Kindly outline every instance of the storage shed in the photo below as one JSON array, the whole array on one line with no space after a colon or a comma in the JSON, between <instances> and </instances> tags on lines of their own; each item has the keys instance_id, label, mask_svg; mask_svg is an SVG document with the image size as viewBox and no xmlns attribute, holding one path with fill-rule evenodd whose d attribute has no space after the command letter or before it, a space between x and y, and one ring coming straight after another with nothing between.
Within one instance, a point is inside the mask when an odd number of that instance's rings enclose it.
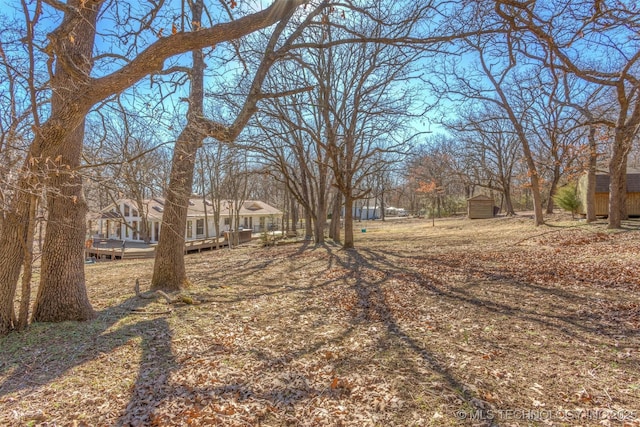
<instances>
[{"instance_id":1,"label":"storage shed","mask_svg":"<svg viewBox=\"0 0 640 427\"><path fill-rule=\"evenodd\" d=\"M640 170L629 169L626 176L627 194L626 206L628 215L633 216L640 216ZM596 174L595 204L596 216L608 216L609 193L610 177L608 173L599 170ZM587 174L585 174L579 179L577 192L581 202L580 214L586 214L586 198Z\"/></svg>"},{"instance_id":2,"label":"storage shed","mask_svg":"<svg viewBox=\"0 0 640 427\"><path fill-rule=\"evenodd\" d=\"M494 201L491 197L484 195L478 195L467 199L468 209L468 217L471 219L483 219L492 218L494 215Z\"/></svg>"}]
</instances>

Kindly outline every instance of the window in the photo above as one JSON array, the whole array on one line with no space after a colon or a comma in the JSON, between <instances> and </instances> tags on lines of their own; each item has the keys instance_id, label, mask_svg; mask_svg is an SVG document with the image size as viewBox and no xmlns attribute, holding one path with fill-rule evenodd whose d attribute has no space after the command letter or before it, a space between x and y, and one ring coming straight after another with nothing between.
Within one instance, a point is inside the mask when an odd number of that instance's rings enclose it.
<instances>
[{"instance_id":1,"label":"window","mask_svg":"<svg viewBox=\"0 0 640 427\"><path fill-rule=\"evenodd\" d=\"M187 227L186 232L187 238L192 238L193 236L193 232L192 221L188 220L187 223Z\"/></svg>"},{"instance_id":2,"label":"window","mask_svg":"<svg viewBox=\"0 0 640 427\"><path fill-rule=\"evenodd\" d=\"M123 205L124 211L124 216L130 216L130 209L129 205L125 204Z\"/></svg>"},{"instance_id":3,"label":"window","mask_svg":"<svg viewBox=\"0 0 640 427\"><path fill-rule=\"evenodd\" d=\"M230 226L230 218L225 218L224 221L224 225L228 226L229 224Z\"/></svg>"},{"instance_id":4,"label":"window","mask_svg":"<svg viewBox=\"0 0 640 427\"><path fill-rule=\"evenodd\" d=\"M201 236L204 235L204 219L198 219L196 222L196 234L197 236Z\"/></svg>"},{"instance_id":5,"label":"window","mask_svg":"<svg viewBox=\"0 0 640 427\"><path fill-rule=\"evenodd\" d=\"M265 217L260 217L259 222L260 230L264 230L265 228Z\"/></svg>"}]
</instances>

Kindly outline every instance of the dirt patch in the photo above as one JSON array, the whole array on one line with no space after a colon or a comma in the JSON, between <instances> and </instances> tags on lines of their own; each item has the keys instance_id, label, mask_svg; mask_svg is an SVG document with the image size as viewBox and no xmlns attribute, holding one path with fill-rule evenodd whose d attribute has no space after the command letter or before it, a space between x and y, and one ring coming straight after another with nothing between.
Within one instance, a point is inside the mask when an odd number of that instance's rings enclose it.
<instances>
[{"instance_id":1,"label":"dirt patch","mask_svg":"<svg viewBox=\"0 0 640 427\"><path fill-rule=\"evenodd\" d=\"M108 262L87 267L87 284L99 317L92 322L33 325L27 332L0 338L0 425L258 425L403 426L482 425L640 426L640 297L640 235L634 222L623 232L610 233L603 224L589 225L558 217L538 229L523 217L475 221L458 219L432 221L408 220L366 223L366 233L357 233L356 250L344 251L330 244L315 247L301 244L267 248L248 246L187 256L187 265L193 287L184 293L200 304L178 304L168 314L166 301L136 299L132 286L138 277L145 291L152 269L152 260Z\"/></svg>"}]
</instances>

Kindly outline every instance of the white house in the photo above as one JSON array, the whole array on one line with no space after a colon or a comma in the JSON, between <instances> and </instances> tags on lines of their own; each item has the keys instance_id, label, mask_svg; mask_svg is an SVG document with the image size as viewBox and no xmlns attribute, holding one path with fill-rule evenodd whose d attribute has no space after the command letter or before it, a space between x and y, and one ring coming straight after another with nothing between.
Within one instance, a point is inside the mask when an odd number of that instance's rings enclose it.
<instances>
[{"instance_id":1,"label":"white house","mask_svg":"<svg viewBox=\"0 0 640 427\"><path fill-rule=\"evenodd\" d=\"M389 207L385 207L385 216L388 217L403 217L408 216L408 212L403 208Z\"/></svg>"},{"instance_id":2,"label":"white house","mask_svg":"<svg viewBox=\"0 0 640 427\"><path fill-rule=\"evenodd\" d=\"M162 216L165 209L165 198L157 198L144 200L141 209L133 199L121 199L105 208L97 215L91 216L89 230L99 238L106 238L130 241L142 241L141 231L143 218L149 223L150 242L157 242L161 231ZM245 229L250 229L255 233L268 230L281 228L283 212L261 201L250 200L242 203L239 207L240 226ZM216 228L214 224L213 213L213 202L193 197L189 202L185 235L185 240L194 240L215 237ZM219 233L230 230L232 222L231 217L236 215L236 202L226 200L221 202Z\"/></svg>"},{"instance_id":3,"label":"white house","mask_svg":"<svg viewBox=\"0 0 640 427\"><path fill-rule=\"evenodd\" d=\"M382 211L381 207L382 205L379 200L372 198L366 199L355 200L353 204L353 218L356 220L367 220L378 219L382 218ZM342 213L344 216L344 207Z\"/></svg>"}]
</instances>

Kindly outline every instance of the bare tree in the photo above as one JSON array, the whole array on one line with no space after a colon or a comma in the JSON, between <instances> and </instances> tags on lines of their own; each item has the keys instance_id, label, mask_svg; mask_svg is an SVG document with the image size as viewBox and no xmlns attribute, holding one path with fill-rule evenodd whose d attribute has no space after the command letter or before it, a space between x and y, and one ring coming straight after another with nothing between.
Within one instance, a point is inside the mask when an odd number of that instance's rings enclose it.
<instances>
[{"instance_id":1,"label":"bare tree","mask_svg":"<svg viewBox=\"0 0 640 427\"><path fill-rule=\"evenodd\" d=\"M528 118L531 113L531 101L522 98L520 92L514 88L536 72L532 66L526 75L523 70L525 66L523 58L518 56L509 33L497 32L489 35L481 34L467 37L460 44L459 54L464 55L466 60L472 63L474 67L466 67L459 61L445 60L446 71L438 77L441 83L440 90L448 92L450 97L467 103L474 102L492 103L510 123L513 133L518 138L528 169L529 181L534 203L535 224L540 225L544 223L542 208L542 199L540 187L540 177L532 148L531 135L527 128ZM491 13L485 12L486 19L491 21Z\"/></svg>"},{"instance_id":2,"label":"bare tree","mask_svg":"<svg viewBox=\"0 0 640 427\"><path fill-rule=\"evenodd\" d=\"M445 123L460 142L461 147L455 157L463 159L463 167L471 185L497 191L502 194L504 211L508 215L515 215L514 206L512 200L512 190L514 170L516 164L522 153L519 139L514 133L509 120L496 108L492 105L481 104L478 111L470 111L463 113L457 121ZM472 193L466 196L471 197Z\"/></svg>"},{"instance_id":3,"label":"bare tree","mask_svg":"<svg viewBox=\"0 0 640 427\"><path fill-rule=\"evenodd\" d=\"M521 2L504 0L495 2L495 10L508 26L510 33L521 38L518 48L523 54L538 61L555 74L567 73L611 91L617 105L616 117L604 123L613 130L612 150L609 164L610 186L609 209L609 228L620 228L622 219L626 216L626 172L627 158L640 127L640 81L637 77L640 64L640 45L626 42L635 38L640 28L640 14L634 2L587 2L575 0L564 0L551 3L543 2Z\"/></svg>"},{"instance_id":4,"label":"bare tree","mask_svg":"<svg viewBox=\"0 0 640 427\"><path fill-rule=\"evenodd\" d=\"M324 243L324 229L326 224L329 190L332 178L324 137L326 125L318 107L318 92L312 91L270 100L265 103L264 118L259 121L259 132L267 138L264 146L255 148L267 162L275 167L272 174L274 178L282 180L291 195L303 206L306 213L306 236L309 240L313 234L315 243ZM281 78L288 75L283 83L287 85L294 76L307 84L312 84L311 78L302 66L298 72L303 74L295 76L295 72L281 74Z\"/></svg>"},{"instance_id":5,"label":"bare tree","mask_svg":"<svg viewBox=\"0 0 640 427\"><path fill-rule=\"evenodd\" d=\"M245 100L237 113L234 121L230 126L205 118L203 114L203 83L204 59L201 51L193 51L193 65L191 71L191 91L189 99L189 110L187 114L187 123L176 144L162 227L165 231L161 236L156 252L156 259L152 284L152 288L175 289L183 288L188 283L184 266L184 237L183 232L186 222L187 202L192 190L195 156L204 139L210 137L222 142L229 142L236 139L256 110L256 105L260 100L275 95L263 93L262 87L270 69L273 65L300 35L302 31L326 5L321 2L319 6L308 14L292 33L286 35L285 30L296 8L290 8L277 25L269 38L261 60L250 83ZM203 6L195 1L192 13L198 13L197 9ZM194 22L200 22L199 15L194 15Z\"/></svg>"},{"instance_id":6,"label":"bare tree","mask_svg":"<svg viewBox=\"0 0 640 427\"><path fill-rule=\"evenodd\" d=\"M215 230L216 244L222 232L220 228L220 222L222 210L222 202L221 189L224 178L224 166L227 161L227 156L225 146L219 143L207 144L199 151L200 164L200 178L203 182L204 189L202 193L204 198L208 198L211 203L210 207Z\"/></svg>"},{"instance_id":7,"label":"bare tree","mask_svg":"<svg viewBox=\"0 0 640 427\"><path fill-rule=\"evenodd\" d=\"M19 274L21 249L29 238L26 227L32 203L29 188L34 176L46 176L48 217L49 221L43 249L41 279L32 320L42 321L81 320L93 317L94 313L86 293L84 278L84 249L86 204L83 198L82 183L77 170L80 165L86 115L95 104L126 89L149 74L161 72L166 59L183 52L234 40L259 29L268 27L288 16L302 4L302 0L277 1L269 8L229 22L221 23L194 31L162 35L154 24L156 41L146 45L138 35L152 35L150 23L157 14L157 9L138 17L139 32L123 36L112 52L105 52L101 57L93 57L98 19L106 16L102 9L107 3L102 0L89 1L71 0L66 3L52 2L54 11L61 16L60 24L48 36L49 44L42 50L49 55L48 68L52 95L48 119L34 128L35 135L24 160L15 197L11 200L0 240L0 295L13 296ZM12 304L4 299L0 312L0 334L12 329ZM114 16L128 16L136 9L118 11ZM122 51L115 48L128 41L130 48ZM107 31L128 30L133 26L115 27ZM125 63L118 69L114 64L114 58ZM119 2L108 3L108 8L118 8ZM100 67L94 68L95 60L100 61ZM34 68L43 66L35 63Z\"/></svg>"},{"instance_id":8,"label":"bare tree","mask_svg":"<svg viewBox=\"0 0 640 427\"><path fill-rule=\"evenodd\" d=\"M562 80L564 97L557 102L575 109L581 116L580 123L586 131L587 146L586 159L583 163L583 169L587 171L586 198L586 203L585 210L587 222L592 222L596 220L596 213L595 198L597 163L600 155L597 136L599 127L602 127L602 119L610 115L607 109L611 107L611 103L603 103L600 96L604 88L584 81L583 87L576 91L576 83L571 81L566 74Z\"/></svg>"},{"instance_id":9,"label":"bare tree","mask_svg":"<svg viewBox=\"0 0 640 427\"><path fill-rule=\"evenodd\" d=\"M319 107L326 125L326 149L330 157L336 188L341 192L344 199L344 236L343 247L352 248L354 244L353 227L353 201L366 196L371 190L362 185L366 177L377 172L382 165L379 161L381 153L408 150L409 140L416 135L407 138L404 132L405 123L413 106L410 65L420 54L386 44L372 42L351 45L323 47L320 52L322 61L317 64L318 75ZM361 23L361 31L374 34L383 30L378 26L367 27L365 23ZM329 42L334 38L331 31L326 36Z\"/></svg>"}]
</instances>

